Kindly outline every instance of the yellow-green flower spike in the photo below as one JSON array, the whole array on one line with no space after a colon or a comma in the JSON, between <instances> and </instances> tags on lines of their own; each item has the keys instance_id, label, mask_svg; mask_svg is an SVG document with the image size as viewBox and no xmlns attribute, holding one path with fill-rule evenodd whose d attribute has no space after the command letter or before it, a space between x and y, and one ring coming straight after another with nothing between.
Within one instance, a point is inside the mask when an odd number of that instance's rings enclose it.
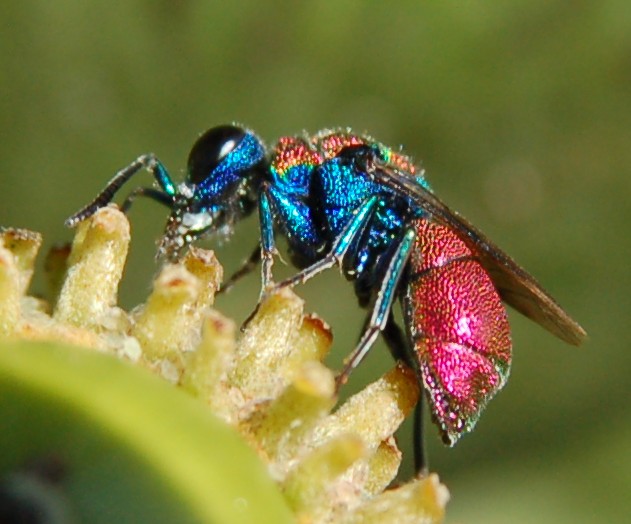
<instances>
[{"instance_id":1,"label":"yellow-green flower spike","mask_svg":"<svg viewBox=\"0 0 631 524\"><path fill-rule=\"evenodd\" d=\"M118 288L127 254L130 237L129 224L125 217L113 207L107 207L102 209L89 220L79 224L68 262L67 275L55 309L55 318L61 322L92 329L98 332L104 329L109 322L109 318L117 312L111 308L116 306Z\"/></svg>"},{"instance_id":2,"label":"yellow-green flower spike","mask_svg":"<svg viewBox=\"0 0 631 524\"><path fill-rule=\"evenodd\" d=\"M162 266L147 300L128 313L115 302L130 240L129 221L111 205L80 224L69 254L67 248L56 249L46 260L52 306L25 294L41 239L36 233L6 229L0 232L0 418L12 421L0 435L1 449L22 451L4 453L0 474L11 479L33 476L32 460L47 459L47 450L62 451L72 472L91 471L92 481L67 489L63 477L53 491L62 491L61 507L89 522L120 520L198 522L285 522L291 518L304 523L442 522L449 493L434 474L390 489L402 459L393 434L418 401L418 385L412 371L400 364L338 407L333 372L322 363L331 348L331 331L320 318L304 313L304 302L288 289L265 298L241 334L234 323L212 307L223 272L212 251L192 248L180 263ZM42 344L2 346L2 339L50 340L84 346L76 349ZM102 510L103 501L117 500L115 514ZM116 475L98 465L115 467ZM74 452L73 441L85 443Z\"/></svg>"}]
</instances>

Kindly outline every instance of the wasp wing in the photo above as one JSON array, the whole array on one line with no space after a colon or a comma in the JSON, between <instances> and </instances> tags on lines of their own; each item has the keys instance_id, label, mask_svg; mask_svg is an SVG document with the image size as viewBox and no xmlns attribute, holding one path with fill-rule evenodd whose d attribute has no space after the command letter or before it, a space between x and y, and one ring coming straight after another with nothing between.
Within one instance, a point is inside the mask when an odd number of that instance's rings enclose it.
<instances>
[{"instance_id":1,"label":"wasp wing","mask_svg":"<svg viewBox=\"0 0 631 524\"><path fill-rule=\"evenodd\" d=\"M376 163L366 171L376 181L411 199L433 219L452 229L477 255L482 265L490 276L502 299L518 311L537 323L562 340L573 345L580 345L587 335L584 329L563 310L560 306L541 286L534 278L476 228L456 212L452 210L430 191L421 185L411 176L394 169L386 164Z\"/></svg>"}]
</instances>

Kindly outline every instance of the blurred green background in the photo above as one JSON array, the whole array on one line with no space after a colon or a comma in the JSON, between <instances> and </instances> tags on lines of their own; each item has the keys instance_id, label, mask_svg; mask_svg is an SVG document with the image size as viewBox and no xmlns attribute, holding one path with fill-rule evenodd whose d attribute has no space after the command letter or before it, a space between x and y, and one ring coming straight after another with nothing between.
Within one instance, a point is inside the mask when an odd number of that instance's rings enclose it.
<instances>
[{"instance_id":1,"label":"blurred green background","mask_svg":"<svg viewBox=\"0 0 631 524\"><path fill-rule=\"evenodd\" d=\"M474 432L451 450L441 446L433 426L427 432L431 464L452 491L449 522L623 522L631 516L631 350L627 329L631 305L629 270L631 214L631 4L622 0L580 1L446 2L273 2L129 1L122 3L29 0L0 7L0 224L41 230L48 246L71 239L62 221L96 194L113 173L141 153L154 151L179 179L190 146L199 133L213 125L235 121L247 124L271 144L280 135L347 125L392 145L402 145L423 164L436 192L494 239L540 280L586 328L591 338L583 348L568 347L519 315L511 313L514 341L513 374L506 389L493 401ZM351 288L333 270L297 291L334 327L334 366L352 348L364 315L355 304ZM131 307L144 297L156 268L153 256L166 211L148 201L139 201L131 212L133 244L120 301ZM251 311L258 293L258 277L252 276L216 305L240 322ZM257 238L256 220L244 222L231 242L219 248L219 256L229 272L251 249ZM350 391L389 368L391 362L381 343L351 380ZM409 430L400 434L402 446L409 446ZM34 283L34 292L44 291L41 277ZM408 459L402 476L412 472Z\"/></svg>"}]
</instances>

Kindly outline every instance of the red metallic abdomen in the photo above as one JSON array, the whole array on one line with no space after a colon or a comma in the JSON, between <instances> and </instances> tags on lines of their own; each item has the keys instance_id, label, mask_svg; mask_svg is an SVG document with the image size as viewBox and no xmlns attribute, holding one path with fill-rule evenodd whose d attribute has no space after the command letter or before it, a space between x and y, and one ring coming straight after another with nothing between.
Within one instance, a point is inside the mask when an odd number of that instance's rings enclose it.
<instances>
[{"instance_id":1,"label":"red metallic abdomen","mask_svg":"<svg viewBox=\"0 0 631 524\"><path fill-rule=\"evenodd\" d=\"M452 446L462 434L472 430L485 405L504 384L508 376L511 359L511 347L510 330L505 309L490 278L472 252L450 229L424 219L417 219L414 224L417 236L416 243L409 262L408 283L403 296L403 307L414 358L420 369L434 419L441 429L443 440Z\"/></svg>"}]
</instances>

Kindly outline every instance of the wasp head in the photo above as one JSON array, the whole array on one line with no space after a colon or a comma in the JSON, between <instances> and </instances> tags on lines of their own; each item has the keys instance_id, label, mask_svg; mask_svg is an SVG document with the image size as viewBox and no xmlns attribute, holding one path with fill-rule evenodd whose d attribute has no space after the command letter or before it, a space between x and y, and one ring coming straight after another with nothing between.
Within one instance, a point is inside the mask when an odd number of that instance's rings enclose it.
<instances>
[{"instance_id":1,"label":"wasp head","mask_svg":"<svg viewBox=\"0 0 631 524\"><path fill-rule=\"evenodd\" d=\"M183 255L189 245L199 238L219 233L227 235L231 232L235 222L251 212L256 204L260 184L263 179L266 153L264 145L258 137L250 131L234 125L226 125L212 128L200 136L191 149L189 156L185 181L179 185L172 204L172 210L160 243L159 256L175 262Z\"/></svg>"}]
</instances>

